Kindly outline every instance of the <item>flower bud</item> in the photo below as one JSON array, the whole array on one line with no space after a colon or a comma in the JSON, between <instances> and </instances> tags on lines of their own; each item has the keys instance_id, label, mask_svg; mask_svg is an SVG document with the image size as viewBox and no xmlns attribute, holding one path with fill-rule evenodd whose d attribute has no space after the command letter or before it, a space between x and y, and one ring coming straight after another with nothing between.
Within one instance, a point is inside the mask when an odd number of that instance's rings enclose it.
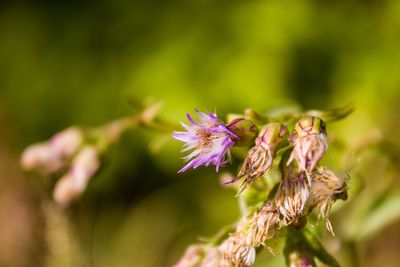
<instances>
[{"instance_id":1,"label":"flower bud","mask_svg":"<svg viewBox=\"0 0 400 267\"><path fill-rule=\"evenodd\" d=\"M66 175L60 178L56 184L53 193L53 198L59 205L64 207L67 206L73 201L82 193L84 188L80 187L76 185L76 181L74 179L70 174L66 174Z\"/></svg>"},{"instance_id":2,"label":"flower bud","mask_svg":"<svg viewBox=\"0 0 400 267\"><path fill-rule=\"evenodd\" d=\"M77 127L71 127L69 128L64 130L54 135L49 142L51 147L56 153L66 157L73 155L78 149L81 145L83 141L83 134L81 129Z\"/></svg>"},{"instance_id":3,"label":"flower bud","mask_svg":"<svg viewBox=\"0 0 400 267\"><path fill-rule=\"evenodd\" d=\"M70 171L71 174L77 182L77 185L85 187L88 181L95 173L100 165L100 161L98 151L94 146L85 146L73 160Z\"/></svg>"},{"instance_id":4,"label":"flower bud","mask_svg":"<svg viewBox=\"0 0 400 267\"><path fill-rule=\"evenodd\" d=\"M30 146L26 148L21 157L21 166L26 170L31 170L36 169L46 174L50 174L55 172L61 169L65 165L64 161L60 155L56 153L48 143L39 143Z\"/></svg>"},{"instance_id":5,"label":"flower bud","mask_svg":"<svg viewBox=\"0 0 400 267\"><path fill-rule=\"evenodd\" d=\"M54 135L49 141L29 146L23 153L21 157L21 165L24 169L29 170L37 169L45 174L51 174L56 172L66 166L71 157L80 147L83 141L83 133L78 127L71 127Z\"/></svg>"},{"instance_id":6,"label":"flower bud","mask_svg":"<svg viewBox=\"0 0 400 267\"><path fill-rule=\"evenodd\" d=\"M227 126L228 129L240 138L238 142L236 142L235 146L240 146L238 147L246 146L250 145L254 140L257 134L257 128L252 121L242 118L237 118L230 122Z\"/></svg>"},{"instance_id":7,"label":"flower bud","mask_svg":"<svg viewBox=\"0 0 400 267\"><path fill-rule=\"evenodd\" d=\"M288 130L286 126L282 124L278 123L270 123L263 127L263 128L260 132L259 136L256 141L256 145L259 145L274 151L275 152L286 139L288 135Z\"/></svg>"},{"instance_id":8,"label":"flower bud","mask_svg":"<svg viewBox=\"0 0 400 267\"><path fill-rule=\"evenodd\" d=\"M66 206L76 199L83 193L86 188L88 183L99 167L100 165L98 152L96 148L92 146L87 146L82 149L73 160L69 172L61 178L57 183L54 190L53 195L54 200L59 204L63 206Z\"/></svg>"}]
</instances>

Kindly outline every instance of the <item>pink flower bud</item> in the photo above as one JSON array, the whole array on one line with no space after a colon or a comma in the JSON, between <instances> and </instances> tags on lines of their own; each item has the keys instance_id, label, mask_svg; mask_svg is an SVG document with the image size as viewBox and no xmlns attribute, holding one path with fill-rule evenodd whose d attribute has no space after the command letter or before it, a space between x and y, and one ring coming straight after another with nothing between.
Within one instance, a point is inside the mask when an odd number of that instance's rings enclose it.
<instances>
[{"instance_id":1,"label":"pink flower bud","mask_svg":"<svg viewBox=\"0 0 400 267\"><path fill-rule=\"evenodd\" d=\"M81 129L76 127L72 127L64 130L54 135L49 142L51 147L54 151L56 153L60 155L68 157L75 153L81 145L83 141L83 134Z\"/></svg>"},{"instance_id":2,"label":"pink flower bud","mask_svg":"<svg viewBox=\"0 0 400 267\"><path fill-rule=\"evenodd\" d=\"M30 146L26 148L21 157L21 166L26 170L31 170L36 169L46 174L54 173L60 169L64 166L64 162L62 158L56 153L48 143L39 143Z\"/></svg>"},{"instance_id":3,"label":"pink flower bud","mask_svg":"<svg viewBox=\"0 0 400 267\"><path fill-rule=\"evenodd\" d=\"M87 146L82 149L76 156L73 160L70 169L68 173L61 178L57 183L54 190L53 195L54 200L59 204L63 206L66 206L79 197L83 193L87 186L90 180L100 166L100 161L98 151L94 146Z\"/></svg>"}]
</instances>

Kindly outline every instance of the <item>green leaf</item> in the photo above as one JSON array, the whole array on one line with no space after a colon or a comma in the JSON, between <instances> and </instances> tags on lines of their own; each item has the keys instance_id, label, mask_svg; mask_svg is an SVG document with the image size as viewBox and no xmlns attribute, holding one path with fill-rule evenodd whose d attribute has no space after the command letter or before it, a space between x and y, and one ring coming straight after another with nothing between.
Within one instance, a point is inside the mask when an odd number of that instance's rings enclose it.
<instances>
[{"instance_id":1,"label":"green leaf","mask_svg":"<svg viewBox=\"0 0 400 267\"><path fill-rule=\"evenodd\" d=\"M354 104L350 104L340 108L333 109L327 110L311 110L306 112L307 115L315 116L320 118L326 122L330 122L339 120L344 118L351 114L354 110L355 108Z\"/></svg>"}]
</instances>

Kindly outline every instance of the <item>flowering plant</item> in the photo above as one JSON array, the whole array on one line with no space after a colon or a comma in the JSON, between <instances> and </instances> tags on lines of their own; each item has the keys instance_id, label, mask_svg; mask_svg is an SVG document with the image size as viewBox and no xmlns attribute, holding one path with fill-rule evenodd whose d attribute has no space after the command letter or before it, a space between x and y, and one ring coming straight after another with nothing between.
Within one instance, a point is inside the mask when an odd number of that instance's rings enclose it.
<instances>
[{"instance_id":1,"label":"flowering plant","mask_svg":"<svg viewBox=\"0 0 400 267\"><path fill-rule=\"evenodd\" d=\"M271 116L265 116L250 109L245 110L244 114L230 114L226 123L214 113L196 111L196 117L187 114L189 124L181 123L185 131L174 131L172 136L183 143L184 160L187 164L177 172L182 173L203 166L215 165L217 172L231 162L237 162L237 157L232 158L231 153L238 147L248 151L235 175L224 175L220 183L224 186L234 188L241 207L242 217L235 223L222 229L216 236L207 241L190 246L174 267L207 267L252 266L259 251L264 247L274 254L274 250L269 246L269 241L284 236L286 243L283 250L288 266L316 266L316 259L330 266L339 266L337 262L323 247L308 226L314 214L320 219L325 220L327 230L333 235L333 228L329 218L331 206L337 199L346 200L348 175L338 175L325 166L320 166L320 162L328 148L326 124L345 117L354 109L350 106L346 108L323 111L292 112ZM121 118L96 128L71 127L56 134L47 141L29 146L21 156L21 166L27 170L36 170L45 175L54 175L59 177L52 192L54 201L65 208L82 195L92 179L101 168L102 157L127 129L139 126L170 133L172 128L177 129L176 125L165 122L158 117L159 103L152 103L144 107L138 114Z\"/></svg>"},{"instance_id":2,"label":"flowering plant","mask_svg":"<svg viewBox=\"0 0 400 267\"><path fill-rule=\"evenodd\" d=\"M337 199L346 200L348 175L339 175L319 164L328 147L326 124L344 117L351 113L352 107L327 111L312 111L295 113L272 117L259 114L251 110L246 110L243 115L236 115L225 125L215 114L196 111L200 122L194 121L190 115L187 116L192 125L182 124L187 132L174 132L173 137L178 140L184 142L184 152L191 150L190 154L184 157L184 161L190 161L179 173L204 165L214 164L218 173L220 167L228 163L230 156L230 150L240 144L248 147L248 152L237 175L222 182L224 185L233 184L242 179L244 180L237 190L236 196L247 204L239 221L211 241L191 245L174 267L190 267L201 266L208 267L251 266L255 261L257 253L263 246L273 252L266 242L286 231L285 255L288 266L316 266L315 258L330 266L338 266L336 260L326 252L322 246L307 228L307 222L314 210L318 217L324 219L329 232L334 235L333 228L329 219L329 212L332 205ZM269 171L274 168L280 171L280 180L272 187L268 189L257 187L258 181L270 182L271 178Z\"/></svg>"}]
</instances>

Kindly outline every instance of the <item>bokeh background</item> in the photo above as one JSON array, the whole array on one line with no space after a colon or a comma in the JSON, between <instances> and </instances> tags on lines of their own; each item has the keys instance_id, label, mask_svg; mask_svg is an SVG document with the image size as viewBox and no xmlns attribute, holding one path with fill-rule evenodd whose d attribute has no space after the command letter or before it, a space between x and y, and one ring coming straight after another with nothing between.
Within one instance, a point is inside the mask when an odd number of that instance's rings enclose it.
<instances>
[{"instance_id":1,"label":"bokeh background","mask_svg":"<svg viewBox=\"0 0 400 267\"><path fill-rule=\"evenodd\" d=\"M262 112L279 107L325 109L355 103L356 111L345 120L328 125L331 149L323 162L339 171L351 171L350 198L347 202L334 204L337 211L332 218L337 237L323 236L326 247L345 266L398 266L400 241L400 184L399 179L400 119L400 0L303 1L211 1L203 0L181 1L42 1L3 1L0 5L0 266L43 266L54 267L81 266L150 267L171 266L189 244L197 241L199 236L211 236L221 227L237 219L239 214L233 191L222 188L213 168L191 171L181 175L175 174L181 167L180 143L159 133L142 129L131 129L107 154L101 171L78 202L63 209L54 204L50 195L56 179L22 171L19 166L19 155L27 145L47 139L57 132L71 125L97 126L133 112L129 98L144 100L150 98L163 101L162 117L172 122L186 119L184 114L198 108L217 112L221 116L250 107ZM254 266L284 266L282 253L274 257L264 251Z\"/></svg>"}]
</instances>

